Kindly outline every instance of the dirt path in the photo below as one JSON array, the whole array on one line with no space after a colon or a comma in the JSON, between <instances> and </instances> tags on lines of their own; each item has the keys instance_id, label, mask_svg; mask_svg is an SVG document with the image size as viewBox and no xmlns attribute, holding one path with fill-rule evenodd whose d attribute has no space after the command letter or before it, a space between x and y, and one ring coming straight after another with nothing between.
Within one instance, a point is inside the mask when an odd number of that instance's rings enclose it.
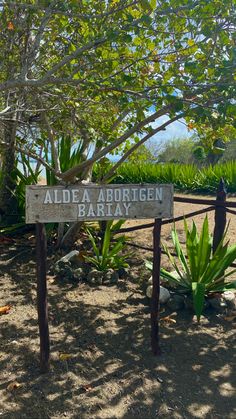
<instances>
[{"instance_id":1,"label":"dirt path","mask_svg":"<svg viewBox=\"0 0 236 419\"><path fill-rule=\"evenodd\" d=\"M175 316L176 323L161 322L161 335L162 357L154 358L150 351L149 307L140 284L142 279L149 276L141 263L146 253L136 250L130 280L120 280L118 286L91 288L86 284L74 285L48 277L51 348L52 352L52 367L49 374L40 375L38 368L38 337L36 303L34 248L29 245L28 252L15 259L9 266L2 266L0 276L0 306L7 304L13 305L8 315L0 316L0 418L8 419L83 418L87 419L134 418L150 419L155 418L181 418L232 419L236 418L235 399L235 324L224 319L225 315L208 312L201 325L197 325L191 313L183 312ZM20 251L25 250L25 241L0 246L0 261L8 259ZM152 242L152 231L146 230L130 234L135 242L149 246ZM198 206L176 204L175 216L195 210ZM229 237L235 241L236 225L232 218ZM163 229L163 239L170 243L170 229L166 225ZM12 390L7 389L8 385L15 382L21 386ZM205 216L198 216L196 222L200 224ZM180 222L177 226L181 234L182 226Z\"/></svg>"}]
</instances>

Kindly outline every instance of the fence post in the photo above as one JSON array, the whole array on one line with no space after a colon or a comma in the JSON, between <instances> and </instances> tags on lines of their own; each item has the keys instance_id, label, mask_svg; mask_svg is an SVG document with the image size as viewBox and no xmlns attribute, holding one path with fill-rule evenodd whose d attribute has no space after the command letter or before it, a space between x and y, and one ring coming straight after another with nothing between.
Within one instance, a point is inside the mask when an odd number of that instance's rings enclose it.
<instances>
[{"instance_id":1,"label":"fence post","mask_svg":"<svg viewBox=\"0 0 236 419\"><path fill-rule=\"evenodd\" d=\"M224 206L220 206L216 205L215 210L215 224L213 238L213 251L214 253L223 236L226 224L226 207ZM221 178L217 191L216 199L219 201L226 202L226 195L227 193L225 184L223 178Z\"/></svg>"},{"instance_id":2,"label":"fence post","mask_svg":"<svg viewBox=\"0 0 236 419\"><path fill-rule=\"evenodd\" d=\"M159 313L160 281L160 273L161 253L161 249L160 245L161 239L161 233L162 219L155 219L153 233L153 248L154 246L153 255L153 278L152 276L153 286L151 300L151 341L152 351L154 355L160 355L161 351L159 345Z\"/></svg>"},{"instance_id":3,"label":"fence post","mask_svg":"<svg viewBox=\"0 0 236 419\"><path fill-rule=\"evenodd\" d=\"M36 247L37 269L37 300L38 320L40 340L40 369L42 373L46 373L49 369L49 361L50 347L49 338L48 315L47 293L46 270L47 244L45 225L41 223L36 223Z\"/></svg>"}]
</instances>

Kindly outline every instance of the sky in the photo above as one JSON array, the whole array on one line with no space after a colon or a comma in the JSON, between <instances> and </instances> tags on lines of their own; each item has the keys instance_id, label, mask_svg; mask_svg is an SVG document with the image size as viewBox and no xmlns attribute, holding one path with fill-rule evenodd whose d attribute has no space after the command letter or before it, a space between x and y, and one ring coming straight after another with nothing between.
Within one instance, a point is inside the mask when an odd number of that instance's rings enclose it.
<instances>
[{"instance_id":1,"label":"sky","mask_svg":"<svg viewBox=\"0 0 236 419\"><path fill-rule=\"evenodd\" d=\"M187 128L184 119L174 122L166 127L165 131L161 131L155 135L149 140L146 142L146 146L155 152L156 151L161 152L166 142L175 138L182 137L190 137L193 133L193 131ZM152 127L155 128L159 125L161 125L169 120L168 116L164 116L159 118L157 122L152 123ZM112 161L116 161L120 159L120 155L107 155ZM45 176L45 171L43 168L43 173Z\"/></svg>"},{"instance_id":2,"label":"sky","mask_svg":"<svg viewBox=\"0 0 236 419\"><path fill-rule=\"evenodd\" d=\"M153 137L144 144L156 155L156 152L161 152L168 141L177 138L189 137L193 134L194 130L189 130L186 126L184 119L180 119L182 120L171 123L173 124L168 125L164 131L161 131L153 136ZM155 128L169 120L168 116L164 116L157 119L159 120L151 124L152 127ZM113 161L118 161L121 155L109 155L108 157Z\"/></svg>"},{"instance_id":3,"label":"sky","mask_svg":"<svg viewBox=\"0 0 236 419\"><path fill-rule=\"evenodd\" d=\"M182 120L171 123L173 124L168 125L164 131L161 131L152 137L146 144L147 147L153 148L157 147L159 151L159 147L165 144L166 142L175 138L184 137L190 137L193 133L193 131L188 129L186 126L185 122L182 118ZM158 119L158 124L157 122L152 124L152 127L155 128L159 125L161 125L167 121L169 120L168 116L164 116Z\"/></svg>"}]
</instances>

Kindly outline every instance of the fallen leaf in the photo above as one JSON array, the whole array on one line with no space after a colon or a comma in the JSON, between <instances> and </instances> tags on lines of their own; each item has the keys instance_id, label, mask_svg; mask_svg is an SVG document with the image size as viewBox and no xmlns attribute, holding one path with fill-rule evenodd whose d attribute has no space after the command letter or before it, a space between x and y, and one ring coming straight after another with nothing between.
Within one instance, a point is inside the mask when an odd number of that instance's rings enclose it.
<instances>
[{"instance_id":1,"label":"fallen leaf","mask_svg":"<svg viewBox=\"0 0 236 419\"><path fill-rule=\"evenodd\" d=\"M0 315L4 314L8 314L11 308L11 306L9 305L4 306L0 307Z\"/></svg>"},{"instance_id":2,"label":"fallen leaf","mask_svg":"<svg viewBox=\"0 0 236 419\"><path fill-rule=\"evenodd\" d=\"M176 322L177 321L170 316L173 316L173 314L170 315L159 319L161 320L159 321L163 321L169 323L173 323L175 324Z\"/></svg>"},{"instance_id":3,"label":"fallen leaf","mask_svg":"<svg viewBox=\"0 0 236 419\"><path fill-rule=\"evenodd\" d=\"M229 321L234 321L236 318L236 314L232 315L224 317L223 318L224 320Z\"/></svg>"},{"instance_id":4,"label":"fallen leaf","mask_svg":"<svg viewBox=\"0 0 236 419\"><path fill-rule=\"evenodd\" d=\"M15 381L13 382L11 382L7 387L7 389L8 391L12 391L20 387L21 385L21 384Z\"/></svg>"},{"instance_id":5,"label":"fallen leaf","mask_svg":"<svg viewBox=\"0 0 236 419\"><path fill-rule=\"evenodd\" d=\"M61 353L59 356L59 358L61 361L65 361L71 359L72 357L72 355L70 354L65 353Z\"/></svg>"},{"instance_id":6,"label":"fallen leaf","mask_svg":"<svg viewBox=\"0 0 236 419\"><path fill-rule=\"evenodd\" d=\"M87 385L82 386L82 389L86 392L88 392L92 390L92 388L91 384L87 384Z\"/></svg>"}]
</instances>

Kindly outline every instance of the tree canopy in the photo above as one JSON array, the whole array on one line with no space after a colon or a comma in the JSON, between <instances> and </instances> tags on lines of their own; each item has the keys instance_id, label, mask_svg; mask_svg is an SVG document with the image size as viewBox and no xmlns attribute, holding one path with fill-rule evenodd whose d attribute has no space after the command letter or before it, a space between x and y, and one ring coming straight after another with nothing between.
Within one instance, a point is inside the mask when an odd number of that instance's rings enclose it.
<instances>
[{"instance_id":1,"label":"tree canopy","mask_svg":"<svg viewBox=\"0 0 236 419\"><path fill-rule=\"evenodd\" d=\"M140 145L173 122L184 117L190 126L195 123L214 127L228 124L235 125L235 0L168 0L164 1L148 0L89 0L47 1L37 2L33 0L25 2L0 2L1 37L0 42L0 120L4 128L11 120L15 122L16 137L15 150L36 159L55 174L58 181L69 182L84 179L93 163L120 148L121 154L120 164ZM80 144L81 159L73 166L63 170L60 164L57 147L61 138L69 137ZM6 137L1 142L2 149L10 143ZM46 149L52 157L52 162L46 159ZM168 116L168 120L163 123L163 116Z\"/></svg>"}]
</instances>

